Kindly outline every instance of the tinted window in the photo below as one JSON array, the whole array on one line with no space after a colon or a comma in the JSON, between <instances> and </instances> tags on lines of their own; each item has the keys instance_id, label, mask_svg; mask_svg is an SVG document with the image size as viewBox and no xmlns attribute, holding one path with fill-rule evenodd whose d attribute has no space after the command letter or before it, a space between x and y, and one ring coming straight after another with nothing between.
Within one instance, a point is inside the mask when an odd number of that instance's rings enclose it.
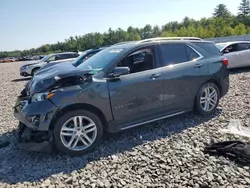
<instances>
[{"instance_id":1,"label":"tinted window","mask_svg":"<svg viewBox=\"0 0 250 188\"><path fill-rule=\"evenodd\" d=\"M79 56L79 54L77 52L76 54L72 54L72 57L75 58Z\"/></svg>"},{"instance_id":2,"label":"tinted window","mask_svg":"<svg viewBox=\"0 0 250 188\"><path fill-rule=\"evenodd\" d=\"M78 66L88 59L92 56L98 52L100 51L95 51L91 53L84 53L75 60L72 64L77 67Z\"/></svg>"},{"instance_id":3,"label":"tinted window","mask_svg":"<svg viewBox=\"0 0 250 188\"><path fill-rule=\"evenodd\" d=\"M215 45L214 43L202 42L204 43L194 43L195 45L201 48L211 55L217 55L215 56L220 55L221 55L220 51L219 50Z\"/></svg>"},{"instance_id":4,"label":"tinted window","mask_svg":"<svg viewBox=\"0 0 250 188\"><path fill-rule=\"evenodd\" d=\"M161 46L161 50L163 55L164 63L164 65L176 64L186 62L188 61L188 58L185 46L184 44L162 44Z\"/></svg>"},{"instance_id":5,"label":"tinted window","mask_svg":"<svg viewBox=\"0 0 250 188\"><path fill-rule=\"evenodd\" d=\"M228 46L223 50L223 53L229 53L238 51L238 45L237 44L233 44Z\"/></svg>"},{"instance_id":6,"label":"tinted window","mask_svg":"<svg viewBox=\"0 0 250 188\"><path fill-rule=\"evenodd\" d=\"M250 44L248 43L239 43L238 46L239 51L245 50L249 50L250 48Z\"/></svg>"},{"instance_id":7,"label":"tinted window","mask_svg":"<svg viewBox=\"0 0 250 188\"><path fill-rule=\"evenodd\" d=\"M187 53L188 57L188 60L191 61L196 59L200 57L193 49L188 46L186 46Z\"/></svg>"},{"instance_id":8,"label":"tinted window","mask_svg":"<svg viewBox=\"0 0 250 188\"><path fill-rule=\"evenodd\" d=\"M73 54L60 54L59 57L59 59L66 59L73 58L72 55Z\"/></svg>"},{"instance_id":9,"label":"tinted window","mask_svg":"<svg viewBox=\"0 0 250 188\"><path fill-rule=\"evenodd\" d=\"M147 48L145 49L141 49L134 52L129 55L123 59L123 60L119 62L117 66L120 67L129 67L130 69L130 73L142 72L143 71L149 70L154 68L154 54L152 50Z\"/></svg>"}]
</instances>

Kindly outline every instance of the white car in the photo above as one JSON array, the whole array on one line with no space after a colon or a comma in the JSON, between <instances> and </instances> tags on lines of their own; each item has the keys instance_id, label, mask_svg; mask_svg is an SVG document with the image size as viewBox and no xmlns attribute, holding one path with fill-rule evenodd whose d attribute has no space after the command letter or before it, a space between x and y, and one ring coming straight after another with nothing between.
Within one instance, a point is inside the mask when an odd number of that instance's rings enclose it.
<instances>
[{"instance_id":1,"label":"white car","mask_svg":"<svg viewBox=\"0 0 250 188\"><path fill-rule=\"evenodd\" d=\"M28 76L34 76L39 69L48 63L57 62L59 63L72 61L76 59L79 55L78 53L74 52L65 52L63 53L51 54L47 56L46 56L40 60L35 62L36 63L27 64L20 67L20 75L25 77Z\"/></svg>"},{"instance_id":2,"label":"white car","mask_svg":"<svg viewBox=\"0 0 250 188\"><path fill-rule=\"evenodd\" d=\"M250 66L250 41L235 41L233 42L217 43L216 46L229 61L228 68L230 69L234 68L245 67Z\"/></svg>"}]
</instances>

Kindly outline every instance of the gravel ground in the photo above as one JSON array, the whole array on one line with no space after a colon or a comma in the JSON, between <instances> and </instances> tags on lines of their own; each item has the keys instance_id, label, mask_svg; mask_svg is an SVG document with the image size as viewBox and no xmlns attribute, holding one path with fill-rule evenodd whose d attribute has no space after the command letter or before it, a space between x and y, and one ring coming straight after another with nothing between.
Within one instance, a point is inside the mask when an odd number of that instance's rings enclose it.
<instances>
[{"instance_id":1,"label":"gravel ground","mask_svg":"<svg viewBox=\"0 0 250 188\"><path fill-rule=\"evenodd\" d=\"M250 126L250 69L233 70L230 75L230 92L223 98L217 111L213 116L203 117L189 113L129 130L116 134L110 134L106 135L102 145L93 152L81 157L70 157L65 155L38 153L23 151L16 148L14 136L18 123L13 116L12 107L14 105L16 97L23 87L27 79L22 79L19 75L19 70L20 63L0 64L1 88L0 96L1 100L0 107L1 114L0 119L0 142L9 141L10 145L0 148L0 187L119 187L236 187L250 187L250 172L249 165L239 164L224 157L210 156L203 153L204 145L212 140L217 141L222 141L236 139L248 142L247 138L219 133L218 128L226 127L231 119L240 119L245 126Z\"/></svg>"}]
</instances>

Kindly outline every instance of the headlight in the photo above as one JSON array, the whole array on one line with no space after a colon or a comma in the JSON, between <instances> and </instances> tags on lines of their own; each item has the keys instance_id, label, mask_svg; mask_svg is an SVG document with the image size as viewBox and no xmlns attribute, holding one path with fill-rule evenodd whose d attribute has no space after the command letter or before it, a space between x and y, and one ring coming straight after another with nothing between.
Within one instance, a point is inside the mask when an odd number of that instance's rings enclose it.
<instances>
[{"instance_id":1,"label":"headlight","mask_svg":"<svg viewBox=\"0 0 250 188\"><path fill-rule=\"evenodd\" d=\"M31 102L38 102L43 101L52 97L55 93L53 92L45 92L43 93L37 93L32 96Z\"/></svg>"},{"instance_id":2,"label":"headlight","mask_svg":"<svg viewBox=\"0 0 250 188\"><path fill-rule=\"evenodd\" d=\"M21 69L23 70L28 68L28 64L27 66L23 66Z\"/></svg>"}]
</instances>

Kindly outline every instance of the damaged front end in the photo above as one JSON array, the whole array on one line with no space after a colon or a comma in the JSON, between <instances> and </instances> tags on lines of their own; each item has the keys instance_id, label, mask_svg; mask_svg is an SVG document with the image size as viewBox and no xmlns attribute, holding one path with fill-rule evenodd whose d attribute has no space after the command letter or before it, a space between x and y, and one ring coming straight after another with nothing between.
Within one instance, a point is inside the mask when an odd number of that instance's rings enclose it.
<instances>
[{"instance_id":1,"label":"damaged front end","mask_svg":"<svg viewBox=\"0 0 250 188\"><path fill-rule=\"evenodd\" d=\"M53 103L53 98L61 95L57 93L63 92L63 88L70 87L76 85L80 85L89 81L91 81L91 74L86 70L83 75L75 72L61 75L59 74L53 77L47 77L42 79L42 77L36 76L27 84L25 88L17 98L16 104L14 108L14 116L19 120L18 139L18 148L30 151L47 152L52 153L50 152L55 151L53 145L53 130L51 126L55 121L56 115L60 110L58 106ZM54 93L49 97L39 97L43 93Z\"/></svg>"},{"instance_id":2,"label":"damaged front end","mask_svg":"<svg viewBox=\"0 0 250 188\"><path fill-rule=\"evenodd\" d=\"M19 149L21 149L29 151L44 152L49 153L53 152L53 133L50 131L36 131L29 128L24 124L20 122L19 125L17 135L18 143L17 145Z\"/></svg>"}]
</instances>

